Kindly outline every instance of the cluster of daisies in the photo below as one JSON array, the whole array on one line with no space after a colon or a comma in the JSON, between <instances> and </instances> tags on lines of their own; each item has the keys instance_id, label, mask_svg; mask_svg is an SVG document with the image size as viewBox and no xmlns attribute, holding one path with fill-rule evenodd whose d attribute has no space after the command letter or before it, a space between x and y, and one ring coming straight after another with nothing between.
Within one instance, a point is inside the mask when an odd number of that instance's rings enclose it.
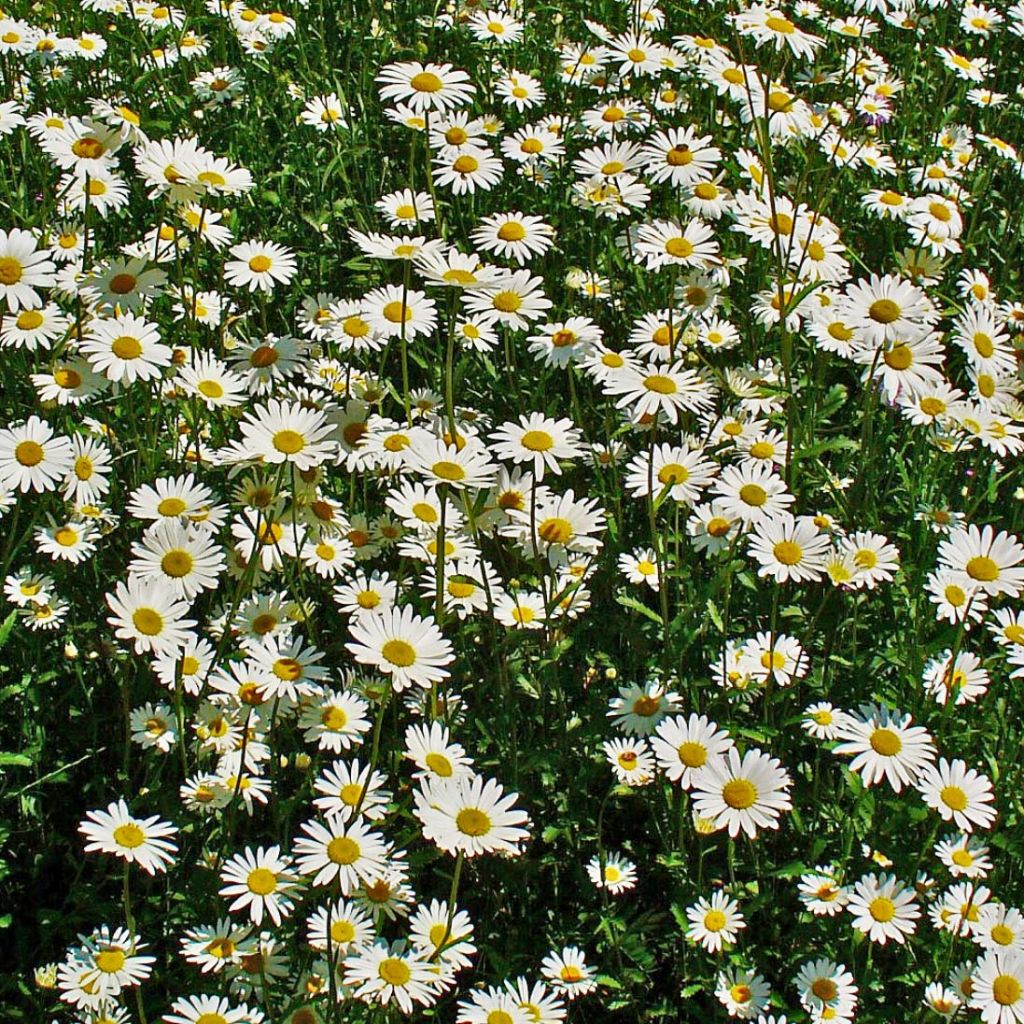
<instances>
[{"instance_id":1,"label":"cluster of daisies","mask_svg":"<svg viewBox=\"0 0 1024 1024\"><path fill-rule=\"evenodd\" d=\"M990 184L1023 176L1016 146L1004 139L1020 101L989 49L1024 35L1024 9L925 0L676 5L624 0L606 19L541 19L520 3L454 2L401 29L431 40L408 61L382 21L366 19L369 75L345 77L309 58L330 8L262 11L236 0L189 5L83 0L79 17L39 24L0 13L0 142L38 175L39 206L0 221L0 346L12 398L0 439L4 593L29 644L64 639L66 659L101 663L123 688L125 761L147 785L107 797L79 823L81 847L122 874L124 922L58 938L65 955L36 973L76 1024L127 1024L150 1008L169 1024L275 1024L284 1008L315 1007L321 1018L428 1012L460 1024L558 1024L578 997L622 990L621 909L663 881L661 854L611 833L609 803L659 792L694 863L671 882L676 924L695 955L703 1010L763 1023L854 1021L870 987L859 946L883 946L931 1013L1024 1024L1024 912L998 893L994 848L982 835L1017 810L997 769L1006 749L967 751L951 727L1024 671L1024 546L1013 531L987 523L974 483L1004 488L1024 447L1020 353L1024 314L995 258L988 272L974 262ZM603 798L593 838L588 808L571 810L590 901L606 916L536 923L529 964L493 947L496 922L473 922L480 885L514 860L539 859L555 801L493 734L519 712L557 717L569 682L530 678L541 655L591 643L594 621L606 636L594 664L654 623L658 649L646 677L571 697L599 736L576 752ZM922 592L909 636L940 635L898 699L882 700L867 672L826 701L817 625L829 602L867 616L898 602L911 574ZM742 874L784 827L804 833L823 779L918 816L906 850L853 849L849 821L819 825L846 845L800 863L778 905L753 907ZM312 240L264 216L267 152L254 150L245 127L293 173L351 174L343 231L321 222ZM758 596L706 607L721 636L679 652L672 624L707 577ZM780 982L756 939L759 916L792 911L816 942ZM915 448L901 483L920 504L908 529L905 494L877 493L875 427ZM160 874L186 899L158 929L138 892ZM922 75L954 106L959 121L922 115ZM894 40L929 68L904 69L885 55ZM948 953L940 972L915 959L939 942ZM925 490L922 461L956 483ZM723 876L703 878L707 853L722 857ZM128 38L133 77L115 68ZM892 253L871 267L876 236ZM912 142L894 129L924 124Z\"/></svg>"}]
</instances>

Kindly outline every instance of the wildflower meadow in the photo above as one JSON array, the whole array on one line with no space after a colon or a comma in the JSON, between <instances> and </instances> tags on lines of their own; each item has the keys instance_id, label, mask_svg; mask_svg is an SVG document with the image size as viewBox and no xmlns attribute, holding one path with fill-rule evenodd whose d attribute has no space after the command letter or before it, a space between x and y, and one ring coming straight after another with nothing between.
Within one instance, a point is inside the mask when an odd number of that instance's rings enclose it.
<instances>
[{"instance_id":1,"label":"wildflower meadow","mask_svg":"<svg viewBox=\"0 0 1024 1024\"><path fill-rule=\"evenodd\" d=\"M238 0L0 0L0 1021L12 1024L639 1024L1024 1023L1024 154L1024 3L926 0L294 0L259 8Z\"/></svg>"}]
</instances>

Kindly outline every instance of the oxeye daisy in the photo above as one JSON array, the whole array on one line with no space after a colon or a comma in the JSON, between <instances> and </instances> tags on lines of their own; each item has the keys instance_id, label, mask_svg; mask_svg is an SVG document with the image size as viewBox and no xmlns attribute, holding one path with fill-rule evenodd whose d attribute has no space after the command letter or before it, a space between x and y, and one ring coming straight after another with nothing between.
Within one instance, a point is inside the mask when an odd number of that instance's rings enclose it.
<instances>
[{"instance_id":1,"label":"oxeye daisy","mask_svg":"<svg viewBox=\"0 0 1024 1024\"><path fill-rule=\"evenodd\" d=\"M177 599L169 583L159 579L145 580L130 576L127 583L119 582L113 592L107 594L106 600L112 614L107 620L118 638L132 642L136 653L168 653L182 649L189 636L188 631L196 625L195 620L187 619L188 603Z\"/></svg>"},{"instance_id":2,"label":"oxeye daisy","mask_svg":"<svg viewBox=\"0 0 1024 1024\"><path fill-rule=\"evenodd\" d=\"M351 620L348 628L354 642L345 645L357 662L368 665L389 676L396 692L400 692L413 684L427 689L434 683L444 680L450 674L445 667L453 660L452 647L437 627L433 619L417 616L410 606L403 609L394 608L380 616L365 616Z\"/></svg>"},{"instance_id":3,"label":"oxeye daisy","mask_svg":"<svg viewBox=\"0 0 1024 1024\"><path fill-rule=\"evenodd\" d=\"M934 761L936 752L931 736L923 727L911 725L912 716L890 709L883 705L865 705L858 709L857 714L845 714L839 735L844 741L835 748L834 753L838 755L854 754L849 770L860 774L865 787L886 779L898 794L904 786L914 784L924 769Z\"/></svg>"},{"instance_id":4,"label":"oxeye daisy","mask_svg":"<svg viewBox=\"0 0 1024 1024\"><path fill-rule=\"evenodd\" d=\"M993 800L992 784L986 776L967 766L964 761L957 759L949 761L941 757L937 764L925 766L917 781L916 786L928 806L939 812L944 821L951 821L964 832L971 832L975 827L990 828L995 819L997 812L990 806Z\"/></svg>"},{"instance_id":5,"label":"oxeye daisy","mask_svg":"<svg viewBox=\"0 0 1024 1024\"><path fill-rule=\"evenodd\" d=\"M755 525L749 544L749 553L759 564L758 573L759 577L771 577L776 583L813 581L820 579L824 564L824 558L830 547L829 538L821 533L811 517L794 518L789 512L783 512L776 517L763 519Z\"/></svg>"},{"instance_id":6,"label":"oxeye daisy","mask_svg":"<svg viewBox=\"0 0 1024 1024\"><path fill-rule=\"evenodd\" d=\"M296 868L301 875L313 876L312 885L319 886L336 882L342 895L349 896L359 883L373 880L384 869L387 848L380 834L372 831L358 820L346 824L340 817L330 817L325 825L312 820L302 826L300 835L295 842Z\"/></svg>"},{"instance_id":7,"label":"oxeye daisy","mask_svg":"<svg viewBox=\"0 0 1024 1024\"><path fill-rule=\"evenodd\" d=\"M39 307L43 304L37 289L52 286L55 282L55 266L45 249L39 249L36 237L29 231L17 228L0 231L0 298L6 301L8 310L15 313L22 308L30 309Z\"/></svg>"},{"instance_id":8,"label":"oxeye daisy","mask_svg":"<svg viewBox=\"0 0 1024 1024\"><path fill-rule=\"evenodd\" d=\"M170 347L161 343L159 329L156 324L132 313L128 313L107 319L93 320L88 327L88 332L80 350L96 373L105 375L108 380L130 385L137 380L152 380L160 377L162 368L170 365L172 352Z\"/></svg>"},{"instance_id":9,"label":"oxeye daisy","mask_svg":"<svg viewBox=\"0 0 1024 1024\"><path fill-rule=\"evenodd\" d=\"M939 546L937 557L940 564L962 578L966 586L979 589L991 596L1006 594L1017 597L1024 588L1024 547L1014 535L1002 531L996 532L990 524L980 528L971 523L965 528L956 529Z\"/></svg>"},{"instance_id":10,"label":"oxeye daisy","mask_svg":"<svg viewBox=\"0 0 1024 1024\"><path fill-rule=\"evenodd\" d=\"M597 969L586 963L584 951L575 946L569 946L557 951L553 951L544 958L541 967L541 974L549 983L554 991L572 1000L597 989Z\"/></svg>"},{"instance_id":11,"label":"oxeye daisy","mask_svg":"<svg viewBox=\"0 0 1024 1024\"><path fill-rule=\"evenodd\" d=\"M755 838L758 828L778 829L780 812L789 810L792 804L787 791L792 783L791 778L776 759L756 749L749 750L741 758L735 747L730 747L724 754L709 761L694 773L691 788L695 811L714 822L717 828L728 828L731 837L737 836L741 830L751 838Z\"/></svg>"},{"instance_id":12,"label":"oxeye daisy","mask_svg":"<svg viewBox=\"0 0 1024 1024\"><path fill-rule=\"evenodd\" d=\"M72 443L68 438L57 436L47 422L33 415L24 424L0 429L0 487L24 493L30 490L41 492L55 489L73 467L74 455Z\"/></svg>"},{"instance_id":13,"label":"oxeye daisy","mask_svg":"<svg viewBox=\"0 0 1024 1024\"><path fill-rule=\"evenodd\" d=\"M358 950L344 960L344 980L346 988L355 998L370 1004L386 1006L394 1002L404 1014L413 1014L414 1004L431 1005L440 993L437 965L431 962L427 956L414 948L408 949L401 943L391 946L382 940Z\"/></svg>"},{"instance_id":14,"label":"oxeye daisy","mask_svg":"<svg viewBox=\"0 0 1024 1024\"><path fill-rule=\"evenodd\" d=\"M713 953L721 952L724 944L732 945L736 942L739 931L745 928L746 924L737 902L729 897L725 892L718 890L708 899L703 897L685 911L689 924L685 933L687 939L700 945L707 951Z\"/></svg>"},{"instance_id":15,"label":"oxeye daisy","mask_svg":"<svg viewBox=\"0 0 1024 1024\"><path fill-rule=\"evenodd\" d=\"M267 915L277 926L294 908L289 894L297 887L290 869L291 859L282 856L279 846L266 847L248 848L230 858L221 870L220 879L224 884L218 893L227 898L233 898L229 911L246 910L254 924L259 926Z\"/></svg>"},{"instance_id":16,"label":"oxeye daisy","mask_svg":"<svg viewBox=\"0 0 1024 1024\"><path fill-rule=\"evenodd\" d=\"M726 754L734 745L729 733L705 716L691 713L687 719L680 715L666 718L659 722L651 741L652 749L659 765L670 780L679 784L682 789L689 790L693 784L695 773L709 762Z\"/></svg>"},{"instance_id":17,"label":"oxeye daisy","mask_svg":"<svg viewBox=\"0 0 1024 1024\"><path fill-rule=\"evenodd\" d=\"M901 945L905 943L908 935L913 934L920 911L917 905L913 889L907 887L894 876L870 874L861 878L853 888L846 909L853 917L853 927L867 935L869 939L882 945L891 940Z\"/></svg>"},{"instance_id":18,"label":"oxeye daisy","mask_svg":"<svg viewBox=\"0 0 1024 1024\"><path fill-rule=\"evenodd\" d=\"M410 61L390 64L382 68L375 79L381 86L380 92L382 100L398 100L415 112L428 115L432 111L445 112L466 105L473 97L475 90L467 73L448 64L424 63Z\"/></svg>"},{"instance_id":19,"label":"oxeye daisy","mask_svg":"<svg viewBox=\"0 0 1024 1024\"><path fill-rule=\"evenodd\" d=\"M97 851L116 855L128 862L137 864L150 875L165 871L174 861L177 846L170 838L178 832L177 828L156 816L140 819L131 816L126 802L122 799L109 805L106 810L90 811L78 828L86 839L85 852Z\"/></svg>"},{"instance_id":20,"label":"oxeye daisy","mask_svg":"<svg viewBox=\"0 0 1024 1024\"><path fill-rule=\"evenodd\" d=\"M217 588L220 574L226 566L222 551L213 538L213 533L208 527L191 525L178 519L169 519L156 522L132 548L133 559L129 565L129 573L141 580L162 580L177 598L190 601L203 591Z\"/></svg>"},{"instance_id":21,"label":"oxeye daisy","mask_svg":"<svg viewBox=\"0 0 1024 1024\"><path fill-rule=\"evenodd\" d=\"M635 244L636 260L645 264L648 269L654 270L666 266L678 267L709 266L719 262L719 248L712 229L702 221L695 219L683 225L668 221L656 221L642 225L637 230L637 239Z\"/></svg>"},{"instance_id":22,"label":"oxeye daisy","mask_svg":"<svg viewBox=\"0 0 1024 1024\"><path fill-rule=\"evenodd\" d=\"M263 1012L255 1008L250 1009L246 1004L232 1005L226 997L206 995L195 995L176 999L172 1004L169 1012L162 1019L169 1024L260 1024L264 1019Z\"/></svg>"},{"instance_id":23,"label":"oxeye daisy","mask_svg":"<svg viewBox=\"0 0 1024 1024\"><path fill-rule=\"evenodd\" d=\"M323 412L309 409L300 404L271 399L267 404L247 414L241 425L242 444L246 457L273 465L287 463L299 470L308 470L332 458L336 451L336 443L329 437L333 429Z\"/></svg>"},{"instance_id":24,"label":"oxeye daisy","mask_svg":"<svg viewBox=\"0 0 1024 1024\"><path fill-rule=\"evenodd\" d=\"M979 1011L984 1024L1016 1024L1024 1019L1024 955L1016 950L988 952L978 963L971 975L970 1005Z\"/></svg>"},{"instance_id":25,"label":"oxeye daisy","mask_svg":"<svg viewBox=\"0 0 1024 1024\"><path fill-rule=\"evenodd\" d=\"M513 259L522 266L536 256L542 255L552 246L554 239L554 229L539 216L525 214L518 211L493 214L483 219L471 234L472 242L481 250L503 257Z\"/></svg>"},{"instance_id":26,"label":"oxeye daisy","mask_svg":"<svg viewBox=\"0 0 1024 1024\"><path fill-rule=\"evenodd\" d=\"M374 930L372 919L365 911L350 900L339 899L316 911L307 918L307 940L312 948L325 952L329 947L343 955L366 946L373 942Z\"/></svg>"},{"instance_id":27,"label":"oxeye daisy","mask_svg":"<svg viewBox=\"0 0 1024 1024\"><path fill-rule=\"evenodd\" d=\"M761 975L753 971L740 968L732 968L719 974L716 981L715 993L718 999L726 1008L730 1016L743 1020L753 1019L763 1012L768 1006L771 994L771 988Z\"/></svg>"},{"instance_id":28,"label":"oxeye daisy","mask_svg":"<svg viewBox=\"0 0 1024 1024\"><path fill-rule=\"evenodd\" d=\"M224 276L228 284L254 291L270 292L278 284L287 284L294 276L298 268L293 251L272 241L245 241L234 246L228 251L233 258L225 263Z\"/></svg>"},{"instance_id":29,"label":"oxeye daisy","mask_svg":"<svg viewBox=\"0 0 1024 1024\"><path fill-rule=\"evenodd\" d=\"M314 790L320 794L314 801L314 805L325 814L331 823L335 818L345 823L359 817L372 822L385 817L392 795L384 786L386 779L381 773L362 767L357 758L347 762L335 761L333 765L314 781ZM384 868L380 868L376 873L380 874Z\"/></svg>"},{"instance_id":30,"label":"oxeye daisy","mask_svg":"<svg viewBox=\"0 0 1024 1024\"><path fill-rule=\"evenodd\" d=\"M635 887L637 879L636 865L626 859L612 855L605 858L602 869L601 859L596 855L587 865L587 871L590 881L598 888L605 889L613 895L618 895Z\"/></svg>"},{"instance_id":31,"label":"oxeye daisy","mask_svg":"<svg viewBox=\"0 0 1024 1024\"><path fill-rule=\"evenodd\" d=\"M558 460L567 460L582 455L579 432L569 419L555 420L536 412L520 418L518 423L508 422L497 429L492 437L493 450L498 458L518 464L532 462L532 472L537 481L543 480L545 468L558 476L562 471Z\"/></svg>"},{"instance_id":32,"label":"oxeye daisy","mask_svg":"<svg viewBox=\"0 0 1024 1024\"><path fill-rule=\"evenodd\" d=\"M461 775L446 779L436 778L422 780L420 789L415 796L415 814L422 826L424 837L445 852L470 857L491 853L502 853L514 856L521 852L520 845L529 838L527 813L514 806L519 796L515 793L506 793L495 780L482 777Z\"/></svg>"},{"instance_id":33,"label":"oxeye daisy","mask_svg":"<svg viewBox=\"0 0 1024 1024\"><path fill-rule=\"evenodd\" d=\"M414 774L417 779L429 778L446 779L456 776L473 774L472 762L461 745L452 741L447 727L441 722L436 721L426 725L410 725L405 731L404 757L413 762L417 770Z\"/></svg>"}]
</instances>

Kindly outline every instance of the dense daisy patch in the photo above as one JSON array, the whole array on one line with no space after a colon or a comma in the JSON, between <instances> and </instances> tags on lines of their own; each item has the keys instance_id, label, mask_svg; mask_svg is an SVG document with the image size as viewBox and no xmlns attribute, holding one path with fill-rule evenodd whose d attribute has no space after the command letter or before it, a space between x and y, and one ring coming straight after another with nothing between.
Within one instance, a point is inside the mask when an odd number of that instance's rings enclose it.
<instances>
[{"instance_id":1,"label":"dense daisy patch","mask_svg":"<svg viewBox=\"0 0 1024 1024\"><path fill-rule=\"evenodd\" d=\"M780 1024L953 1020L1024 1024L1024 712L1024 548L1023 5L923 0L480 2L297 0L269 9L236 0L19 0L0 12L0 578L0 863L3 1020L68 1024L380 1024L406 1018L460 1024L746 1020Z\"/></svg>"}]
</instances>

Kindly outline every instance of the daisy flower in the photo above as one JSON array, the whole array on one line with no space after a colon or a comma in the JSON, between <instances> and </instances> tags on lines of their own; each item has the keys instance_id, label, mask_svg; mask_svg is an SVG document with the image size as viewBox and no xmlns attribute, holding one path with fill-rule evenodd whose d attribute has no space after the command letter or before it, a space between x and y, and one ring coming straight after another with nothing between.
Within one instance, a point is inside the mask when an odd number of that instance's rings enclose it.
<instances>
[{"instance_id":1,"label":"daisy flower","mask_svg":"<svg viewBox=\"0 0 1024 1024\"><path fill-rule=\"evenodd\" d=\"M161 654L179 651L190 638L190 630L196 625L195 621L184 617L188 613L189 605L177 598L168 582L159 579L143 580L130 576L127 583L119 582L114 591L106 596L107 604L113 614L106 619L119 639L132 641L136 654L152 653Z\"/></svg>"},{"instance_id":2,"label":"daisy flower","mask_svg":"<svg viewBox=\"0 0 1024 1024\"><path fill-rule=\"evenodd\" d=\"M426 955L415 949L407 949L403 943L390 946L382 940L358 950L346 957L343 963L345 988L355 998L368 1003L384 1006L396 1003L401 1011L408 1015L413 1013L415 1003L431 1005L440 993L437 966L428 959Z\"/></svg>"},{"instance_id":3,"label":"daisy flower","mask_svg":"<svg viewBox=\"0 0 1024 1024\"><path fill-rule=\"evenodd\" d=\"M55 265L50 258L47 250L38 248L36 238L31 231L14 228L0 231L0 299L5 300L9 311L16 313L21 308L33 309L43 304L37 289L51 286L56 282Z\"/></svg>"},{"instance_id":4,"label":"daisy flower","mask_svg":"<svg viewBox=\"0 0 1024 1024\"><path fill-rule=\"evenodd\" d=\"M228 911L247 910L254 924L261 925L265 916L269 916L275 925L280 925L282 919L291 913L293 904L289 894L297 887L290 870L290 859L281 855L280 846L270 847L247 848L231 857L221 870L220 879L224 883L219 892L220 896L233 899Z\"/></svg>"},{"instance_id":5,"label":"daisy flower","mask_svg":"<svg viewBox=\"0 0 1024 1024\"><path fill-rule=\"evenodd\" d=\"M913 717L882 705L864 705L854 714L845 714L839 734L843 741L833 750L836 755L855 755L849 769L860 775L863 784L869 787L885 779L898 794L906 786L913 785L925 768L933 762L936 754L932 738L923 727L910 725Z\"/></svg>"},{"instance_id":6,"label":"daisy flower","mask_svg":"<svg viewBox=\"0 0 1024 1024\"><path fill-rule=\"evenodd\" d=\"M597 969L586 964L584 951L574 946L568 946L559 951L552 951L542 961L541 974L549 983L554 991L571 1000L596 990L597 986Z\"/></svg>"},{"instance_id":7,"label":"daisy flower","mask_svg":"<svg viewBox=\"0 0 1024 1024\"><path fill-rule=\"evenodd\" d=\"M300 404L273 400L247 414L241 423L242 445L246 458L256 459L265 464L275 465L288 463L300 471L309 470L334 457L337 444L328 438L333 429L325 414Z\"/></svg>"},{"instance_id":8,"label":"daisy flower","mask_svg":"<svg viewBox=\"0 0 1024 1024\"><path fill-rule=\"evenodd\" d=\"M602 869L600 858L596 855L587 865L587 871L589 879L596 887L605 889L613 895L618 895L635 887L637 879L637 874L635 865L627 859L613 855L606 858Z\"/></svg>"},{"instance_id":9,"label":"daisy flower","mask_svg":"<svg viewBox=\"0 0 1024 1024\"><path fill-rule=\"evenodd\" d=\"M720 952L725 944L732 945L737 941L739 931L747 926L737 902L729 897L725 892L718 890L713 893L710 899L703 897L695 904L686 909L686 915L689 922L685 935L688 940L700 944L707 952L716 953Z\"/></svg>"},{"instance_id":10,"label":"daisy flower","mask_svg":"<svg viewBox=\"0 0 1024 1024\"><path fill-rule=\"evenodd\" d=\"M978 963L971 975L970 1005L981 1012L983 1024L1017 1024L1024 1019L1024 956L1017 950L989 951Z\"/></svg>"},{"instance_id":11,"label":"daisy flower","mask_svg":"<svg viewBox=\"0 0 1024 1024\"><path fill-rule=\"evenodd\" d=\"M382 101L398 100L414 112L428 115L432 112L447 112L466 105L472 100L475 90L467 73L446 63L423 63L411 61L394 63L384 66L375 78L381 86L380 92Z\"/></svg>"},{"instance_id":12,"label":"daisy flower","mask_svg":"<svg viewBox=\"0 0 1024 1024\"><path fill-rule=\"evenodd\" d=\"M446 779L456 776L469 776L473 774L472 762L461 745L452 741L447 727L441 721L435 721L427 725L410 725L405 731L404 757L413 762L417 769L413 776L419 779L435 778Z\"/></svg>"},{"instance_id":13,"label":"daisy flower","mask_svg":"<svg viewBox=\"0 0 1024 1024\"><path fill-rule=\"evenodd\" d=\"M160 342L160 333L157 325L130 312L110 318L93 320L88 326L86 337L80 348L81 354L87 359L92 370L112 381L129 385L138 380L152 380L160 377L162 368L171 365L172 349Z\"/></svg>"},{"instance_id":14,"label":"daisy flower","mask_svg":"<svg viewBox=\"0 0 1024 1024\"><path fill-rule=\"evenodd\" d=\"M313 876L312 885L319 886L335 883L343 896L349 896L360 883L370 882L382 872L386 865L387 847L381 834L370 830L362 821L356 820L346 824L340 817L329 817L326 825L311 820L301 827L301 834L295 841L296 868L301 875Z\"/></svg>"},{"instance_id":15,"label":"daisy flower","mask_svg":"<svg viewBox=\"0 0 1024 1024\"><path fill-rule=\"evenodd\" d=\"M758 577L771 577L775 583L816 581L821 578L825 557L830 548L829 537L820 532L812 517L795 518L787 511L775 517L763 519L755 525L749 543L748 552L759 564Z\"/></svg>"},{"instance_id":16,"label":"daisy flower","mask_svg":"<svg viewBox=\"0 0 1024 1024\"><path fill-rule=\"evenodd\" d=\"M561 474L560 459L572 459L582 454L579 432L569 419L552 419L541 413L534 412L526 416L520 416L519 422L507 422L497 429L491 439L492 448L497 458L517 464L532 463L532 472L537 481L542 480L546 469L557 475Z\"/></svg>"},{"instance_id":17,"label":"daisy flower","mask_svg":"<svg viewBox=\"0 0 1024 1024\"><path fill-rule=\"evenodd\" d=\"M297 266L294 253L288 248L270 241L247 241L235 245L228 252L235 258L225 263L224 276L227 283L238 287L247 288L251 292L258 290L269 293L278 284L287 284L295 275Z\"/></svg>"},{"instance_id":18,"label":"daisy flower","mask_svg":"<svg viewBox=\"0 0 1024 1024\"><path fill-rule=\"evenodd\" d=\"M845 908L853 917L853 928L867 935L869 939L882 945L891 940L901 945L905 943L907 936L915 932L920 911L916 903L913 889L906 886L894 876L870 874L861 878L854 887Z\"/></svg>"},{"instance_id":19,"label":"daisy flower","mask_svg":"<svg viewBox=\"0 0 1024 1024\"><path fill-rule=\"evenodd\" d=\"M716 828L728 828L731 837L736 837L741 830L750 838L755 838L758 828L778 829L780 812L791 809L792 805L787 791L793 781L777 760L757 749L750 750L741 758L735 747L731 747L725 754L710 761L694 773L691 788L695 812L714 822Z\"/></svg>"},{"instance_id":20,"label":"daisy flower","mask_svg":"<svg viewBox=\"0 0 1024 1024\"><path fill-rule=\"evenodd\" d=\"M528 839L527 813L514 807L518 793L505 794L499 783L481 776L455 776L448 779L428 779L421 781L421 788L416 794L415 816L420 820L425 838L449 854L459 853L469 857L498 852L514 856L521 852L520 845Z\"/></svg>"},{"instance_id":21,"label":"daisy flower","mask_svg":"<svg viewBox=\"0 0 1024 1024\"><path fill-rule=\"evenodd\" d=\"M929 765L924 768L916 782L916 786L928 806L938 811L944 821L951 821L964 832L972 832L975 826L989 829L997 816L995 810L990 806L994 799L991 782L986 776L967 766L964 761L957 759L950 762L941 757L936 765Z\"/></svg>"},{"instance_id":22,"label":"daisy flower","mask_svg":"<svg viewBox=\"0 0 1024 1024\"><path fill-rule=\"evenodd\" d=\"M940 564L962 578L967 588L978 588L990 596L1005 594L1015 597L1024 589L1024 547L1014 535L1002 531L996 532L992 526L986 525L981 529L971 523L965 528L956 528L939 546L937 557Z\"/></svg>"},{"instance_id":23,"label":"daisy flower","mask_svg":"<svg viewBox=\"0 0 1024 1024\"><path fill-rule=\"evenodd\" d=\"M427 689L434 683L447 678L449 674L445 667L453 660L452 647L437 627L432 617L424 618L415 614L410 606L403 609L393 608L381 615L356 617L349 623L349 631L354 641L345 645L357 662L371 666L391 677L393 689L399 693L413 684Z\"/></svg>"},{"instance_id":24,"label":"daisy flower","mask_svg":"<svg viewBox=\"0 0 1024 1024\"><path fill-rule=\"evenodd\" d=\"M55 489L73 468L74 458L72 443L68 438L56 436L47 422L33 415L22 425L0 429L0 487L24 493L30 490L40 493Z\"/></svg>"},{"instance_id":25,"label":"daisy flower","mask_svg":"<svg viewBox=\"0 0 1024 1024\"><path fill-rule=\"evenodd\" d=\"M753 971L735 967L721 973L717 976L715 993L718 999L727 1010L730 1016L743 1020L749 1020L759 1016L769 1005L771 990L770 986L761 975Z\"/></svg>"},{"instance_id":26,"label":"daisy flower","mask_svg":"<svg viewBox=\"0 0 1024 1024\"><path fill-rule=\"evenodd\" d=\"M536 256L543 255L554 243L554 229L539 216L529 215L516 211L486 216L471 233L471 240L477 248L495 255L514 260L523 266Z\"/></svg>"},{"instance_id":27,"label":"daisy flower","mask_svg":"<svg viewBox=\"0 0 1024 1024\"><path fill-rule=\"evenodd\" d=\"M693 785L695 774L709 762L725 755L734 745L729 733L705 716L691 713L688 718L678 715L663 719L657 726L651 744L657 762L671 781L678 783L683 790L689 790Z\"/></svg>"},{"instance_id":28,"label":"daisy flower","mask_svg":"<svg viewBox=\"0 0 1024 1024\"><path fill-rule=\"evenodd\" d=\"M177 845L170 839L179 829L156 816L140 819L131 816L125 800L121 799L109 805L106 811L98 810L89 812L78 828L86 839L85 852L97 851L116 855L128 862L137 864L150 875L165 871L174 861Z\"/></svg>"}]
</instances>

